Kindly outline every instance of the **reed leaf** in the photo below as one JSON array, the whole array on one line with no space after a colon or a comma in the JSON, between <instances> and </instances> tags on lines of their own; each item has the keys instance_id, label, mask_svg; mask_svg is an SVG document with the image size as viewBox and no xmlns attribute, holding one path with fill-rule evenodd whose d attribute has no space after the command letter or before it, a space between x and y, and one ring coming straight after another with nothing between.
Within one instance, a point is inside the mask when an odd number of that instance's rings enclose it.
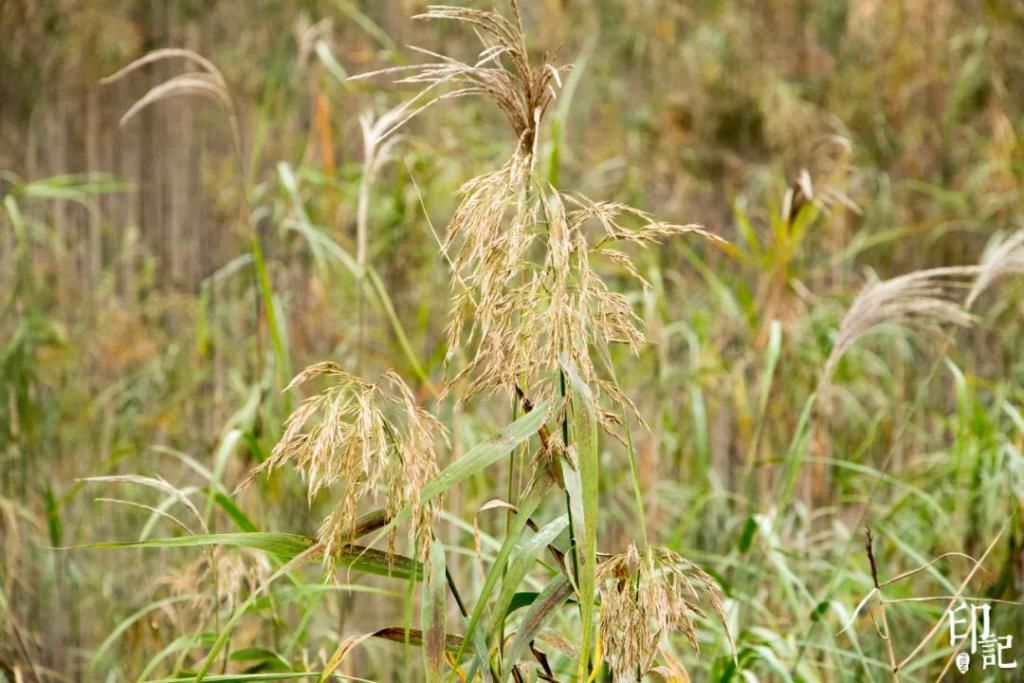
<instances>
[{"instance_id":1,"label":"reed leaf","mask_svg":"<svg viewBox=\"0 0 1024 683\"><path fill-rule=\"evenodd\" d=\"M598 437L598 416L592 393L572 364L563 358L563 369L568 378L572 391L570 430L571 446L576 456L576 469L565 468L567 488L573 510L573 522L578 551L579 568L578 587L580 604L581 624L580 652L577 674L582 681L588 673L590 650L593 636L594 602L593 597L596 586L597 542L600 473ZM574 482L573 487L568 485L570 480Z\"/></svg>"},{"instance_id":2,"label":"reed leaf","mask_svg":"<svg viewBox=\"0 0 1024 683\"><path fill-rule=\"evenodd\" d=\"M444 547L440 541L436 539L431 543L430 552L429 575L425 588L421 610L422 629L424 635L422 644L427 683L439 683L442 679L442 674L446 637L445 629L446 611L446 571Z\"/></svg>"}]
</instances>

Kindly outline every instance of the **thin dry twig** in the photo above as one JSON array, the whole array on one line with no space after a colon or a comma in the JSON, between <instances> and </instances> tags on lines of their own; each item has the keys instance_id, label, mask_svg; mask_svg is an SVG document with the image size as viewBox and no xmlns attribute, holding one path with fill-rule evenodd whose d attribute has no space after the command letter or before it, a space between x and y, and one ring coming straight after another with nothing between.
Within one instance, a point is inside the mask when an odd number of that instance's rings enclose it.
<instances>
[{"instance_id":1,"label":"thin dry twig","mask_svg":"<svg viewBox=\"0 0 1024 683\"><path fill-rule=\"evenodd\" d=\"M869 526L866 530L866 552L869 563L874 589L879 594L881 618L883 630L880 634L885 642L893 681L898 683L899 677L899 665L896 659L893 640L887 616L886 603L882 597L881 586L879 581L877 565L873 550L873 538Z\"/></svg>"},{"instance_id":2,"label":"thin dry twig","mask_svg":"<svg viewBox=\"0 0 1024 683\"><path fill-rule=\"evenodd\" d=\"M976 564L961 583L956 592L951 598L949 602L949 607L952 607L962 594L964 590L998 542L1005 531L1010 521L1009 518L1003 525L998 533L988 546ZM911 652L899 664L899 669L904 669L907 665L927 644L943 625L944 617L939 619Z\"/></svg>"}]
</instances>

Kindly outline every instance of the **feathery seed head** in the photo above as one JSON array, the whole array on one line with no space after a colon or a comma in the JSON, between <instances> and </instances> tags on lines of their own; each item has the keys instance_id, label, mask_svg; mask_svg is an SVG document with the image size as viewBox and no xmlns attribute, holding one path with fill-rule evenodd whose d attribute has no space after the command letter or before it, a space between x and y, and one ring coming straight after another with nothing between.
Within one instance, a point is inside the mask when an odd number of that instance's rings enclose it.
<instances>
[{"instance_id":1,"label":"feathery seed head","mask_svg":"<svg viewBox=\"0 0 1024 683\"><path fill-rule=\"evenodd\" d=\"M257 589L271 573L266 557L261 553L245 550L229 550L222 547L213 547L183 568L156 580L155 585L166 586L174 597L193 596L182 608L174 610L173 617L182 623L186 623L221 610L231 613L244 598Z\"/></svg>"},{"instance_id":2,"label":"feathery seed head","mask_svg":"<svg viewBox=\"0 0 1024 683\"><path fill-rule=\"evenodd\" d=\"M956 295L966 287L965 278L976 276L979 270L976 266L962 266L929 269L913 272L884 281L871 282L862 289L843 318L831 353L824 368L821 386L827 386L841 357L859 338L880 325L887 323L912 326L918 330L940 334L947 325L966 327L973 323L974 317L962 307Z\"/></svg>"},{"instance_id":3,"label":"feathery seed head","mask_svg":"<svg viewBox=\"0 0 1024 683\"><path fill-rule=\"evenodd\" d=\"M450 90L434 97L425 107L439 100L479 95L489 98L505 113L517 138L517 153L526 158L534 157L538 129L545 114L555 97L555 88L561 85L560 70L544 59L538 68L530 63L518 3L513 0L514 21L498 12L439 5L428 6L427 11L413 18L432 20L450 20L471 26L484 47L473 64L420 48L411 49L436 60L422 64L386 68L352 77L362 79L387 74L401 76L395 82L424 86L416 99L444 84L455 86Z\"/></svg>"},{"instance_id":4,"label":"feathery seed head","mask_svg":"<svg viewBox=\"0 0 1024 683\"><path fill-rule=\"evenodd\" d=\"M965 307L969 309L976 301L979 296L997 280L1010 275L1024 275L1024 230L1019 230L1001 243L997 244L986 251L979 266L979 272L966 300Z\"/></svg>"},{"instance_id":5,"label":"feathery seed head","mask_svg":"<svg viewBox=\"0 0 1024 683\"><path fill-rule=\"evenodd\" d=\"M672 632L683 634L694 648L700 650L693 618L706 615L698 603L703 598L721 623L732 643L717 586L710 576L693 563L666 549L653 548L643 556L632 543L625 553L613 556L599 566L598 575L601 599L600 632L603 651L618 681L638 681L651 667L661 635Z\"/></svg>"},{"instance_id":6,"label":"feathery seed head","mask_svg":"<svg viewBox=\"0 0 1024 683\"><path fill-rule=\"evenodd\" d=\"M335 363L324 362L308 367L291 382L289 389L319 376L329 377L334 383L323 391L306 399L287 420L284 434L268 459L252 471L243 486L263 472L270 472L286 462L291 462L306 480L309 500L325 488L341 486L339 502L321 526L320 537L324 547L325 563L330 563L352 538L360 501L365 498L377 499L379 488L383 488L387 515L392 517L408 504L416 503L419 490L438 473L437 448L440 443L447 443L447 432L441 423L417 405L410 389L395 372L387 371L376 385L345 372ZM428 544L437 511L437 501L422 506L414 505L410 533L421 550Z\"/></svg>"},{"instance_id":7,"label":"feathery seed head","mask_svg":"<svg viewBox=\"0 0 1024 683\"><path fill-rule=\"evenodd\" d=\"M426 12L414 18L451 20L471 25L485 46L476 63L472 65L438 55L440 62L413 67L413 73L405 81L432 84L451 80L458 87L449 97L483 95L493 100L506 115L517 137L519 153L532 158L537 139L537 130L546 111L555 97L554 86L560 86L559 69L544 60L539 69L530 63L518 3L512 0L514 21L497 12L439 5L429 6Z\"/></svg>"},{"instance_id":8,"label":"feathery seed head","mask_svg":"<svg viewBox=\"0 0 1024 683\"><path fill-rule=\"evenodd\" d=\"M552 395L552 376L563 353L570 358L594 390L630 405L613 384L600 379L589 356L592 350L606 355L608 344L625 344L635 351L645 341L638 320L625 296L612 291L592 267L591 258L602 258L646 284L627 253L612 247L623 242L644 246L690 231L715 241L723 241L699 227L654 221L648 214L628 206L563 195L554 188L540 186L532 176L540 124L561 85L560 70L544 59L539 66L530 63L518 2L511 0L512 19L498 12L432 4L419 18L457 21L471 27L484 45L474 64L416 48L435 61L417 65L386 68L357 78L398 73L397 82L424 86L415 99L446 84L453 88L427 102L479 94L492 99L508 118L519 143L508 161L499 169L472 179L459 190L460 203L449 225L443 248L454 270L452 311L448 329L448 362L461 349L470 349L470 361L447 386L462 385L461 402L481 392L525 384L538 400ZM594 223L601 228L593 244L584 229ZM604 410L601 418L606 427L616 420ZM638 229L623 226L626 219L643 224Z\"/></svg>"},{"instance_id":9,"label":"feathery seed head","mask_svg":"<svg viewBox=\"0 0 1024 683\"><path fill-rule=\"evenodd\" d=\"M625 295L612 291L596 269L602 260L647 285L628 254L614 247L624 244L644 247L678 234L695 233L719 243L723 240L696 225L679 225L653 220L648 214L623 204L593 201L581 196L567 195L547 186L530 193L516 189L524 198L505 197L491 202L493 206L510 207L511 221L501 209L489 213L478 211L479 197L466 198L449 233L449 244L459 243L454 260L456 283L452 320L449 327L449 358L460 348L472 348L470 361L450 384L465 383L462 401L480 392L526 383L538 398L547 398L554 393L553 376L563 353L579 368L581 377L599 393L629 404L613 383L602 380L591 357L592 350L606 356L611 344L624 344L636 352L645 341L638 319ZM601 421L609 428L614 419L606 412ZM544 249L534 257L529 245L538 244ZM474 182L474 189L481 187L486 176ZM495 183L503 191L510 183ZM481 217L496 216L493 221Z\"/></svg>"}]
</instances>

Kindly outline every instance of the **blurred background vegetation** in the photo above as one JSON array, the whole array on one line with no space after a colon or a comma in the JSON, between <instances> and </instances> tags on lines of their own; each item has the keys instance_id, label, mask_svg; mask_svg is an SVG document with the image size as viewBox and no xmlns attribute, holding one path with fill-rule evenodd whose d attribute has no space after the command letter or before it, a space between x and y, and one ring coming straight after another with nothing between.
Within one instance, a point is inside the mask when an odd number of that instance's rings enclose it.
<instances>
[{"instance_id":1,"label":"blurred background vegetation","mask_svg":"<svg viewBox=\"0 0 1024 683\"><path fill-rule=\"evenodd\" d=\"M975 304L979 325L939 342L889 327L846 355L808 433L799 424L843 313L863 283L927 267L972 264L1023 223L1024 3L851 0L536 0L523 4L532 49L574 66L546 125L538 169L563 187L638 206L670 221L700 223L733 243L727 251L680 239L642 253L637 263L652 287L627 291L651 339L641 355L617 357L619 379L651 426L637 437L648 524L659 541L707 568L726 593L742 669L763 680L886 680L884 646L866 612L839 635L871 583L862 530L871 525L883 580L953 551L980 555L1010 520L970 592L993 599L1018 600L1024 581L1024 526L1015 518L1024 478L1024 288L1007 278ZM271 450L295 396L280 393L293 370L324 359L370 374L394 366L427 402L442 380L450 274L431 229L444 230L460 183L504 161L515 143L496 108L476 99L436 105L408 126L372 189L368 253L381 287L368 294L344 262L353 253L363 155L359 116L384 113L412 92L345 76L421 59L407 44L471 58L473 48L463 31L410 20L426 3L412 0L0 0L0 625L0 677L28 671L75 680L126 680L170 674L189 650L174 640L228 607L229 597L195 601L198 550L53 550L98 541L174 535L173 526L149 510L95 501L105 495L165 509L173 503L148 489L79 481L94 475L142 474L195 493L228 491ZM233 648L252 671L316 665L345 636L390 625L401 616L401 596L300 590L237 630ZM151 48L190 47L224 72L240 122L244 163L236 163L225 115L199 98L168 99L119 127L119 118L147 89L182 70L177 62L158 63L107 86L98 82ZM324 500L309 508L296 477L290 473L205 512L212 530L254 528L314 534ZM621 552L630 538L628 468L619 445L606 438L603 459L606 552ZM483 399L466 408L437 407L455 437L453 454L509 421L507 402ZM892 588L892 599L953 593L970 561L948 558ZM894 604L888 618L904 655L943 614L941 601ZM677 651L692 677L723 680L739 675L717 630L706 628L702 655ZM375 642L348 658L343 670L377 680L401 677L401 645ZM459 523L506 489L503 481L481 477L449 503L451 539L472 533ZM951 651L939 637L916 660L908 681L943 665ZM1024 615L1016 606L996 606L1000 632L1024 635ZM262 560L242 556L238 577L258 576ZM275 316L261 315L261 292L273 291ZM784 482L794 458L800 465L793 497ZM480 518L484 531L501 527L497 516ZM796 213L795 196L815 209Z\"/></svg>"}]
</instances>

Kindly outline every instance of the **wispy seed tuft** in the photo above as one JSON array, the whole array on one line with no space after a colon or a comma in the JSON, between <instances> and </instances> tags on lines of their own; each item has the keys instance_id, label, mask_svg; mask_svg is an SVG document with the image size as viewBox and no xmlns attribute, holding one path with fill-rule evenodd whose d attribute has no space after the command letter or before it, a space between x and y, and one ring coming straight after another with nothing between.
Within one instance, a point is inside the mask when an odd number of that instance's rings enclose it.
<instances>
[{"instance_id":1,"label":"wispy seed tuft","mask_svg":"<svg viewBox=\"0 0 1024 683\"><path fill-rule=\"evenodd\" d=\"M625 553L613 556L601 564L598 571L601 600L600 632L603 650L617 681L638 681L651 668L661 636L672 632L682 634L698 652L699 648L694 619L706 616L699 602L705 602L725 628L727 636L732 643L718 587L710 576L695 564L666 549L654 548L642 555L633 544Z\"/></svg>"},{"instance_id":2,"label":"wispy seed tuft","mask_svg":"<svg viewBox=\"0 0 1024 683\"><path fill-rule=\"evenodd\" d=\"M437 500L422 506L418 504L418 493L438 472L437 447L448 442L447 431L433 416L418 406L410 389L395 372L386 372L378 384L370 383L343 370L336 363L322 362L305 369L288 385L290 389L317 377L326 377L334 381L332 385L303 401L287 420L284 434L268 459L252 471L240 488L262 473L272 471L287 462L291 462L305 479L310 503L320 490L339 486L338 504L323 523L319 532L326 563L330 563L353 538L359 503L365 499L376 500L382 488L387 516L393 516L408 504L413 506L410 534L421 552L428 545L437 513Z\"/></svg>"},{"instance_id":3,"label":"wispy seed tuft","mask_svg":"<svg viewBox=\"0 0 1024 683\"><path fill-rule=\"evenodd\" d=\"M979 296L998 280L1004 277L1012 275L1024 275L1024 230L1020 230L1008 238L987 250L980 263L978 276L966 300L965 307L969 308L975 303Z\"/></svg>"},{"instance_id":4,"label":"wispy seed tuft","mask_svg":"<svg viewBox=\"0 0 1024 683\"><path fill-rule=\"evenodd\" d=\"M862 289L843 318L832 350L823 371L822 385L828 385L840 359L857 340L883 323L909 326L920 331L940 333L948 326L968 327L975 319L959 302L968 278L978 275L979 269L974 266L958 266L916 271L884 281L871 282Z\"/></svg>"}]
</instances>

